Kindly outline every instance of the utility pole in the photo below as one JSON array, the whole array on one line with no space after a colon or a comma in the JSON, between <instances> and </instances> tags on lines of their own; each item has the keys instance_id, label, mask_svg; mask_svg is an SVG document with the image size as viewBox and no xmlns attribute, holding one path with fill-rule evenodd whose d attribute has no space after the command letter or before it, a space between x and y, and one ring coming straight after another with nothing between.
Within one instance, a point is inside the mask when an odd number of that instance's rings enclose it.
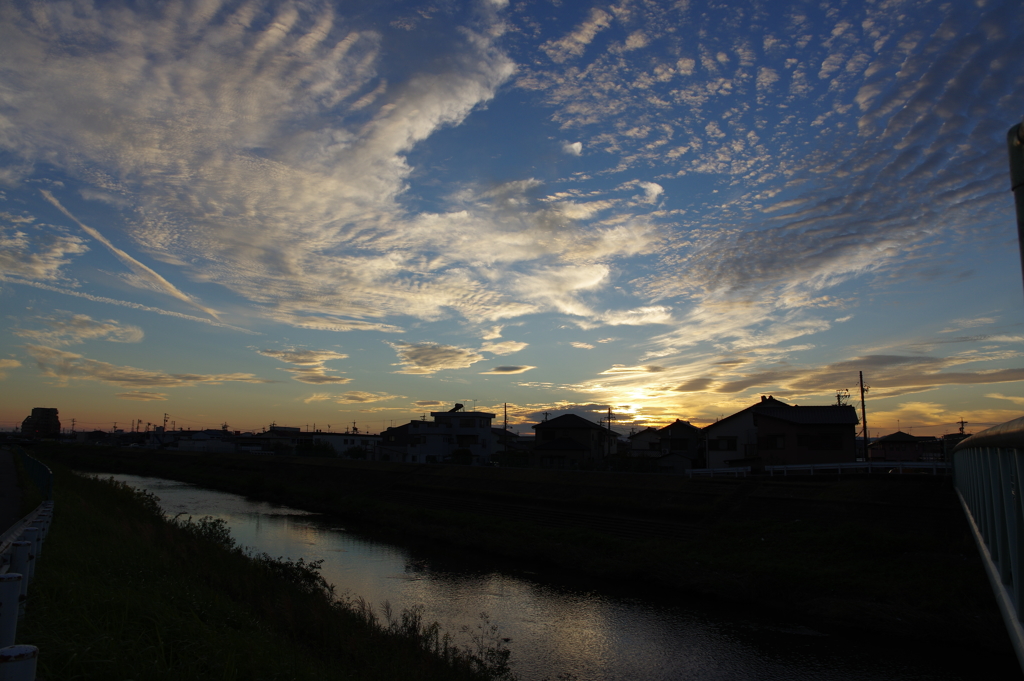
<instances>
[{"instance_id":1,"label":"utility pole","mask_svg":"<svg viewBox=\"0 0 1024 681\"><path fill-rule=\"evenodd\" d=\"M865 399L865 394L869 388L864 385L863 374L861 370L859 373L860 388L861 404L861 413L863 429L864 451L864 459L866 463L869 459L868 452L869 434L866 416Z\"/></svg>"},{"instance_id":2,"label":"utility pole","mask_svg":"<svg viewBox=\"0 0 1024 681\"><path fill-rule=\"evenodd\" d=\"M75 432L75 427L76 419L74 418L71 419L72 423L72 426L71 431L73 435ZM962 426L961 428L961 433L962 431Z\"/></svg>"},{"instance_id":3,"label":"utility pole","mask_svg":"<svg viewBox=\"0 0 1024 681\"><path fill-rule=\"evenodd\" d=\"M612 409L609 403L608 408L607 423L609 435L608 440L608 457L611 457L613 453L612 451L614 439L614 436L611 425L612 423Z\"/></svg>"},{"instance_id":4,"label":"utility pole","mask_svg":"<svg viewBox=\"0 0 1024 681\"><path fill-rule=\"evenodd\" d=\"M968 422L964 421L961 416L961 420L958 422L960 427L959 428L959 434L964 436L965 432L965 426Z\"/></svg>"}]
</instances>

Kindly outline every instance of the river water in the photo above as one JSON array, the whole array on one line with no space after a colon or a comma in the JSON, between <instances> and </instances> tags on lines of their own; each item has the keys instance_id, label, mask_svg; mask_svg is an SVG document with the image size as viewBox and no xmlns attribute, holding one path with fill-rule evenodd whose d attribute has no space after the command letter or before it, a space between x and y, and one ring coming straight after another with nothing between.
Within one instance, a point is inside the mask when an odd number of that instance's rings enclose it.
<instances>
[{"instance_id":1,"label":"river water","mask_svg":"<svg viewBox=\"0 0 1024 681\"><path fill-rule=\"evenodd\" d=\"M239 544L270 555L323 561L322 575L343 595L366 600L380 613L382 603L389 602L395 610L422 604L427 621L437 621L458 640L463 627L476 628L484 611L510 642L513 666L521 681L542 681L569 672L581 681L787 681L828 679L832 681L932 680L937 681L988 678L993 664L1014 674L1013 660L995 660L981 652L977 661L904 642L891 645L884 641L850 641L765 617L662 604L648 597L625 596L553 583L537 576L490 566L470 567L439 552L424 552L378 541L350 531L327 517L174 481L130 475L112 475L116 479L156 494L167 515L187 514L197 518L207 515L224 520Z\"/></svg>"}]
</instances>

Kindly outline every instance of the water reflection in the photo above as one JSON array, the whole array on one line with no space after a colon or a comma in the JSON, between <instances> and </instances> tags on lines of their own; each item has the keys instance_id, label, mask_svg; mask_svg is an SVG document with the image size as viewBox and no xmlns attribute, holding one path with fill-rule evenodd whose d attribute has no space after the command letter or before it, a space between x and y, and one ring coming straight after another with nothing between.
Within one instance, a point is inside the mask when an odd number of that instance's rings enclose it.
<instances>
[{"instance_id":1,"label":"water reflection","mask_svg":"<svg viewBox=\"0 0 1024 681\"><path fill-rule=\"evenodd\" d=\"M354 534L321 516L172 481L129 475L113 475L116 479L157 494L168 515L212 516L224 520L238 543L275 556L323 561L323 575L342 594L363 598L377 609L387 600L398 610L418 604L425 606L425 615L451 633L479 625L478 614L485 611L512 642L514 668L523 681L538 681L568 671L582 681L773 680L797 681L826 678L844 681L895 679L948 681L971 678L968 669L960 672L934 659L934 652L890 651L883 644L873 649L807 630L740 618L726 619L699 611L555 586L500 572L463 570L436 556L416 555L405 549Z\"/></svg>"}]
</instances>

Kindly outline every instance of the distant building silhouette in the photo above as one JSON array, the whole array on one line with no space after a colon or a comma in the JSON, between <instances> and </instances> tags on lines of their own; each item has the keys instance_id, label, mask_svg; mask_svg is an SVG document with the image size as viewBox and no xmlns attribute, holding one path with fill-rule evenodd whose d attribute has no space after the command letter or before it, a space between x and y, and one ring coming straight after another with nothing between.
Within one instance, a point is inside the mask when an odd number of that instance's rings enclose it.
<instances>
[{"instance_id":1,"label":"distant building silhouette","mask_svg":"<svg viewBox=\"0 0 1024 681\"><path fill-rule=\"evenodd\" d=\"M58 409L54 408L33 408L31 414L22 423L22 432L23 436L33 438L40 438L59 437L61 426L58 416Z\"/></svg>"},{"instance_id":2,"label":"distant building silhouette","mask_svg":"<svg viewBox=\"0 0 1024 681\"><path fill-rule=\"evenodd\" d=\"M712 468L739 466L789 465L797 464L853 462L856 458L855 426L859 423L854 407L848 405L810 406L789 405L770 396L762 396L761 401L704 428L707 439L707 467Z\"/></svg>"}]
</instances>

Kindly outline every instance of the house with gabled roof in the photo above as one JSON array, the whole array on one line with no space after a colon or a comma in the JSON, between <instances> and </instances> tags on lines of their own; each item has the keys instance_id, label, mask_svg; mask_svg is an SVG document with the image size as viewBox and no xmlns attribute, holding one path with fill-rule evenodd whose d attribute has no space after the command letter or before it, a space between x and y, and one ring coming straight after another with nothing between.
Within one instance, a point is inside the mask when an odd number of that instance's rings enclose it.
<instances>
[{"instance_id":1,"label":"house with gabled roof","mask_svg":"<svg viewBox=\"0 0 1024 681\"><path fill-rule=\"evenodd\" d=\"M762 396L761 401L704 428L707 451L707 467L712 468L739 466L789 465L813 463L836 463L856 460L856 426L859 422L855 409L849 405L809 406L789 405L771 396Z\"/></svg>"},{"instance_id":2,"label":"house with gabled roof","mask_svg":"<svg viewBox=\"0 0 1024 681\"><path fill-rule=\"evenodd\" d=\"M899 430L895 432L878 438L868 446L868 458L872 461L917 461L926 459L941 460L945 449L942 440L932 436L915 436Z\"/></svg>"},{"instance_id":3,"label":"house with gabled roof","mask_svg":"<svg viewBox=\"0 0 1024 681\"><path fill-rule=\"evenodd\" d=\"M600 425L573 414L566 414L543 422L532 426L536 433L534 449L535 456L542 468L553 468L595 470L604 468L607 456L616 450L618 437L615 433Z\"/></svg>"}]
</instances>

